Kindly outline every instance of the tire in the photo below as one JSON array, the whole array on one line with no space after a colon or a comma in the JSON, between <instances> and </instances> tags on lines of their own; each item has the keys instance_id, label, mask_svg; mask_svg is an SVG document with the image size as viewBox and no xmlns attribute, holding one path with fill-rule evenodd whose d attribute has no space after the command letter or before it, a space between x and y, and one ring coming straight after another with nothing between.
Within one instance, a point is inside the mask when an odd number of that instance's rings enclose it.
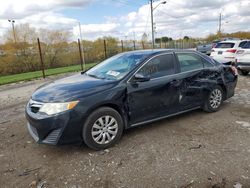
<instances>
[{"instance_id":1,"label":"tire","mask_svg":"<svg viewBox=\"0 0 250 188\"><path fill-rule=\"evenodd\" d=\"M223 89L219 86L215 86L209 93L206 100L204 105L203 110L207 112L214 112L218 111L223 102L224 94L224 93Z\"/></svg>"},{"instance_id":2,"label":"tire","mask_svg":"<svg viewBox=\"0 0 250 188\"><path fill-rule=\"evenodd\" d=\"M243 70L239 70L239 74L245 76L247 76L249 73L249 71Z\"/></svg>"},{"instance_id":3,"label":"tire","mask_svg":"<svg viewBox=\"0 0 250 188\"><path fill-rule=\"evenodd\" d=\"M85 123L83 127L83 131L82 133L83 139L86 145L91 148L95 150L102 150L108 148L112 146L121 138L123 131L124 124L121 115L115 110L111 108L107 107L101 107L96 110L90 114Z\"/></svg>"}]
</instances>

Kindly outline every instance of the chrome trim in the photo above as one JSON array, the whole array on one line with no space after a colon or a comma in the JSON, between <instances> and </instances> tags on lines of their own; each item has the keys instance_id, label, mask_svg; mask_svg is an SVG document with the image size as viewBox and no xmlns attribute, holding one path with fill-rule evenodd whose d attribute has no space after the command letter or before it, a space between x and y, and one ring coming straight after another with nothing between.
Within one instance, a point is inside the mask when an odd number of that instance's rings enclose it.
<instances>
[{"instance_id":1,"label":"chrome trim","mask_svg":"<svg viewBox=\"0 0 250 188\"><path fill-rule=\"evenodd\" d=\"M153 122L163 119L174 116L185 113L186 112L192 111L200 108L200 106L198 107L192 108L190 109L175 113L169 115L156 118L149 120L148 120L141 122L130 125L132 127L144 124Z\"/></svg>"},{"instance_id":2,"label":"chrome trim","mask_svg":"<svg viewBox=\"0 0 250 188\"><path fill-rule=\"evenodd\" d=\"M36 107L40 108L44 103L35 101L31 99L30 99L28 103L29 105L29 107Z\"/></svg>"},{"instance_id":3,"label":"chrome trim","mask_svg":"<svg viewBox=\"0 0 250 188\"><path fill-rule=\"evenodd\" d=\"M35 141L38 142L39 139L37 135L36 129L29 124L31 123L27 123L27 127L30 134Z\"/></svg>"}]
</instances>

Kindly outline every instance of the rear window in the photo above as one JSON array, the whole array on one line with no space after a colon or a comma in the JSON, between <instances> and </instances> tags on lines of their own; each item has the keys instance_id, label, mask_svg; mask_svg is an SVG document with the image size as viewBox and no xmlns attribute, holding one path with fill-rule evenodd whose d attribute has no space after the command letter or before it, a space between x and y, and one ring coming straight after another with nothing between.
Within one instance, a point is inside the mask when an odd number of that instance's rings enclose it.
<instances>
[{"instance_id":1,"label":"rear window","mask_svg":"<svg viewBox=\"0 0 250 188\"><path fill-rule=\"evenodd\" d=\"M250 41L248 41L242 48L246 49L250 49Z\"/></svg>"},{"instance_id":2,"label":"rear window","mask_svg":"<svg viewBox=\"0 0 250 188\"><path fill-rule=\"evenodd\" d=\"M236 43L219 43L214 47L217 48L233 48L235 44Z\"/></svg>"}]
</instances>

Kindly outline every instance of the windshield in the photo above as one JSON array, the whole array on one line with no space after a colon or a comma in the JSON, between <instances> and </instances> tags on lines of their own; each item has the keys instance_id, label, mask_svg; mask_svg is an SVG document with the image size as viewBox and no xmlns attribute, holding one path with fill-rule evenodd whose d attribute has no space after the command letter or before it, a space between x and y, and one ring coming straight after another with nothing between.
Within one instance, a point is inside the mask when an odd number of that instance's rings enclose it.
<instances>
[{"instance_id":1,"label":"windshield","mask_svg":"<svg viewBox=\"0 0 250 188\"><path fill-rule=\"evenodd\" d=\"M123 78L125 76L135 67L141 62L148 56L148 54L142 53L141 54L135 53L126 53L124 54L119 54L108 59L104 61L87 71L86 74L89 76L101 79L103 79L118 80Z\"/></svg>"}]
</instances>

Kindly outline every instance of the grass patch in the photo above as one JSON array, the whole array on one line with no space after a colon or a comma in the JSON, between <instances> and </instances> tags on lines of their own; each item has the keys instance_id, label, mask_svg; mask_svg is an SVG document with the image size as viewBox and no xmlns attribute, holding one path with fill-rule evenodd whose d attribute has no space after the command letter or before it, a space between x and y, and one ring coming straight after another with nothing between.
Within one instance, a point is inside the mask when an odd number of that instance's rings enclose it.
<instances>
[{"instance_id":1,"label":"grass patch","mask_svg":"<svg viewBox=\"0 0 250 188\"><path fill-rule=\"evenodd\" d=\"M18 82L20 81L24 81L31 80L33 79L42 77L42 71L33 71L35 72L30 72L17 74L4 76L0 76L0 85L1 85ZM58 68L48 69L45 70L45 75L47 76L59 74L63 73L79 71L81 70L81 66L79 65L74 65L72 66L62 67ZM86 64L86 69L88 69L95 65L96 65L96 63L92 63L90 64Z\"/></svg>"}]
</instances>

